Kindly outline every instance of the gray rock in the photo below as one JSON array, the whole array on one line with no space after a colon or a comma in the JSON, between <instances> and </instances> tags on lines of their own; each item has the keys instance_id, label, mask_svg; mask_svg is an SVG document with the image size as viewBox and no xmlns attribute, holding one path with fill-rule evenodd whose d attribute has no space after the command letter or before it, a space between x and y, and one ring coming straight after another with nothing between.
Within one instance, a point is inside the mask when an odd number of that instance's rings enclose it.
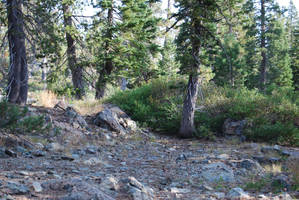
<instances>
[{"instance_id":1,"label":"gray rock","mask_svg":"<svg viewBox=\"0 0 299 200\"><path fill-rule=\"evenodd\" d=\"M96 154L97 150L97 147L93 146L90 146L86 148L85 151L87 154Z\"/></svg>"},{"instance_id":2,"label":"gray rock","mask_svg":"<svg viewBox=\"0 0 299 200\"><path fill-rule=\"evenodd\" d=\"M32 184L32 188L33 187L35 192L42 192L43 189L42 188L41 184L38 182L33 182Z\"/></svg>"},{"instance_id":3,"label":"gray rock","mask_svg":"<svg viewBox=\"0 0 299 200\"><path fill-rule=\"evenodd\" d=\"M211 183L219 182L220 181L224 182L231 183L235 182L235 179L233 170L227 165L221 162L216 162L218 163L206 164L201 167L201 171L200 176L204 178L207 181Z\"/></svg>"},{"instance_id":4,"label":"gray rock","mask_svg":"<svg viewBox=\"0 0 299 200\"><path fill-rule=\"evenodd\" d=\"M224 199L225 197L225 193L221 192L215 192L214 195L217 199Z\"/></svg>"},{"instance_id":5,"label":"gray rock","mask_svg":"<svg viewBox=\"0 0 299 200\"><path fill-rule=\"evenodd\" d=\"M45 149L48 151L53 151L60 152L64 150L64 147L58 143L56 142L52 142L54 143L51 143L45 146Z\"/></svg>"},{"instance_id":6,"label":"gray rock","mask_svg":"<svg viewBox=\"0 0 299 200\"><path fill-rule=\"evenodd\" d=\"M255 174L263 173L264 171L263 167L261 167L261 165L257 162L253 160L249 159L244 159L246 160L242 160L239 162L237 162L237 166L235 167L242 168L243 168L249 171L254 173Z\"/></svg>"},{"instance_id":7,"label":"gray rock","mask_svg":"<svg viewBox=\"0 0 299 200\"><path fill-rule=\"evenodd\" d=\"M6 187L11 191L8 193L16 195L21 195L28 194L30 191L28 187L22 184L17 183L13 182L8 182L6 185Z\"/></svg>"},{"instance_id":8,"label":"gray rock","mask_svg":"<svg viewBox=\"0 0 299 200\"><path fill-rule=\"evenodd\" d=\"M280 153L284 156L291 156L291 152L287 150L284 150Z\"/></svg>"},{"instance_id":9,"label":"gray rock","mask_svg":"<svg viewBox=\"0 0 299 200\"><path fill-rule=\"evenodd\" d=\"M258 156L252 156L253 159L258 161L259 163L264 164L270 164L277 163L281 162L281 159L276 157L271 157L256 155Z\"/></svg>"},{"instance_id":10,"label":"gray rock","mask_svg":"<svg viewBox=\"0 0 299 200\"><path fill-rule=\"evenodd\" d=\"M34 150L36 151L31 152L33 156L38 157L43 157L47 154L43 151L39 150Z\"/></svg>"},{"instance_id":11,"label":"gray rock","mask_svg":"<svg viewBox=\"0 0 299 200\"><path fill-rule=\"evenodd\" d=\"M65 115L69 118L69 122L70 124L74 124L78 123L81 128L88 128L88 125L85 119L77 112L76 111L75 109L69 106L69 107L66 108Z\"/></svg>"},{"instance_id":12,"label":"gray rock","mask_svg":"<svg viewBox=\"0 0 299 200\"><path fill-rule=\"evenodd\" d=\"M247 120L235 121L234 121L231 119L226 119L223 126L223 133L227 135L236 135L241 136L243 133L243 131L245 127L247 124Z\"/></svg>"},{"instance_id":13,"label":"gray rock","mask_svg":"<svg viewBox=\"0 0 299 200\"><path fill-rule=\"evenodd\" d=\"M8 156L5 152L5 148L0 147L0 158L9 158L9 154Z\"/></svg>"},{"instance_id":14,"label":"gray rock","mask_svg":"<svg viewBox=\"0 0 299 200\"><path fill-rule=\"evenodd\" d=\"M283 194L280 194L282 195L276 196L272 199L274 200L293 200L293 198L287 193Z\"/></svg>"},{"instance_id":15,"label":"gray rock","mask_svg":"<svg viewBox=\"0 0 299 200\"><path fill-rule=\"evenodd\" d=\"M102 191L90 184L81 179L70 179L68 180L50 180L43 183L42 182L42 186L45 190L50 191L61 191L68 194L59 198L59 200L113 200L115 199L106 194Z\"/></svg>"},{"instance_id":16,"label":"gray rock","mask_svg":"<svg viewBox=\"0 0 299 200\"><path fill-rule=\"evenodd\" d=\"M281 153L281 149L280 146L276 145L274 146L265 146L261 148L261 152L266 153L264 154L269 154L271 153L276 154L274 153L278 154L276 153Z\"/></svg>"},{"instance_id":17,"label":"gray rock","mask_svg":"<svg viewBox=\"0 0 299 200\"><path fill-rule=\"evenodd\" d=\"M60 159L70 161L74 161L74 158L71 156L64 155L60 157L62 158Z\"/></svg>"},{"instance_id":18,"label":"gray rock","mask_svg":"<svg viewBox=\"0 0 299 200\"><path fill-rule=\"evenodd\" d=\"M28 150L20 146L18 146L14 149L19 153L24 154L28 152Z\"/></svg>"},{"instance_id":19,"label":"gray rock","mask_svg":"<svg viewBox=\"0 0 299 200\"><path fill-rule=\"evenodd\" d=\"M219 155L215 158L222 160L227 160L231 157L227 154L222 154L220 155Z\"/></svg>"},{"instance_id":20,"label":"gray rock","mask_svg":"<svg viewBox=\"0 0 299 200\"><path fill-rule=\"evenodd\" d=\"M186 189L174 187L172 187L171 189L170 187L170 192L173 193L180 193L178 194L190 193L191 192L190 189Z\"/></svg>"},{"instance_id":21,"label":"gray rock","mask_svg":"<svg viewBox=\"0 0 299 200\"><path fill-rule=\"evenodd\" d=\"M109 176L106 176L103 180L100 185L100 188L106 191L108 190L109 191L118 191L120 189L119 180L113 176L111 175L107 175Z\"/></svg>"},{"instance_id":22,"label":"gray rock","mask_svg":"<svg viewBox=\"0 0 299 200\"><path fill-rule=\"evenodd\" d=\"M96 157L93 157L89 159L84 161L83 163L86 165L90 165L91 166L101 164L103 163L103 161Z\"/></svg>"},{"instance_id":23,"label":"gray rock","mask_svg":"<svg viewBox=\"0 0 299 200\"><path fill-rule=\"evenodd\" d=\"M11 157L17 157L17 153L11 150L7 149L5 149L5 153Z\"/></svg>"},{"instance_id":24,"label":"gray rock","mask_svg":"<svg viewBox=\"0 0 299 200\"><path fill-rule=\"evenodd\" d=\"M154 200L155 198L154 191L150 188L142 184L133 177L129 177L129 178L121 181L124 183L125 183L125 187L122 189L134 200Z\"/></svg>"},{"instance_id":25,"label":"gray rock","mask_svg":"<svg viewBox=\"0 0 299 200\"><path fill-rule=\"evenodd\" d=\"M136 123L132 120L129 118L130 117L119 108L115 106L108 105L105 109L97 114L94 120L94 124L100 126L100 127L110 129L110 130L115 131L123 135L127 134L133 131L136 131L137 127Z\"/></svg>"},{"instance_id":26,"label":"gray rock","mask_svg":"<svg viewBox=\"0 0 299 200\"><path fill-rule=\"evenodd\" d=\"M35 146L37 148L41 150L44 149L44 145L40 143L36 143Z\"/></svg>"},{"instance_id":27,"label":"gray rock","mask_svg":"<svg viewBox=\"0 0 299 200\"><path fill-rule=\"evenodd\" d=\"M244 189L238 188L235 188L231 189L227 195L227 198L234 200L235 199L240 199L244 200L252 198L247 194L247 193L242 190Z\"/></svg>"}]
</instances>

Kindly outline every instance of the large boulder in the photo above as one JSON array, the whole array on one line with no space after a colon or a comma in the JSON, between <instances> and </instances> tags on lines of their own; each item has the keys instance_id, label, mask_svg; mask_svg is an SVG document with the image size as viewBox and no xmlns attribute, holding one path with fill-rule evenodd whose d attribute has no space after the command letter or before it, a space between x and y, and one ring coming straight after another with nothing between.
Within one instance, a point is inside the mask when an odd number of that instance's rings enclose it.
<instances>
[{"instance_id":1,"label":"large boulder","mask_svg":"<svg viewBox=\"0 0 299 200\"><path fill-rule=\"evenodd\" d=\"M239 200L239 199L243 200L247 200L252 199L246 192L244 192L242 188L234 188L232 189L231 189L227 195L227 198L233 200Z\"/></svg>"},{"instance_id":2,"label":"large boulder","mask_svg":"<svg viewBox=\"0 0 299 200\"><path fill-rule=\"evenodd\" d=\"M58 179L60 180L51 180L43 182L41 186L45 191L52 192L50 191L62 193L60 197L54 199L65 200L91 200L95 199L100 200L114 200L114 198L106 194L101 190L95 186L88 183L83 180L78 178L73 178L75 179L64 180Z\"/></svg>"},{"instance_id":3,"label":"large boulder","mask_svg":"<svg viewBox=\"0 0 299 200\"><path fill-rule=\"evenodd\" d=\"M216 183L220 181L226 183L232 183L236 181L235 178L234 173L231 167L221 162L217 162L217 163L206 164L201 167L201 172L200 176L210 183Z\"/></svg>"},{"instance_id":4,"label":"large boulder","mask_svg":"<svg viewBox=\"0 0 299 200\"><path fill-rule=\"evenodd\" d=\"M79 127L88 129L88 125L84 118L73 108L69 106L65 109L65 113L63 114L68 117L70 125L71 124L73 124L73 126L76 126L78 123L78 127L76 128L80 128Z\"/></svg>"},{"instance_id":5,"label":"large boulder","mask_svg":"<svg viewBox=\"0 0 299 200\"><path fill-rule=\"evenodd\" d=\"M110 129L108 130L114 131L122 135L125 135L131 132L137 131L137 127L136 122L130 119L130 117L118 107L116 106L110 105L106 105L105 107L104 105L104 110L100 112L95 116L94 120L94 124L103 128Z\"/></svg>"},{"instance_id":6,"label":"large boulder","mask_svg":"<svg viewBox=\"0 0 299 200\"><path fill-rule=\"evenodd\" d=\"M235 121L234 121L231 119L226 119L223 126L223 133L227 135L241 136L243 133L243 131L247 124L247 120Z\"/></svg>"},{"instance_id":7,"label":"large boulder","mask_svg":"<svg viewBox=\"0 0 299 200\"><path fill-rule=\"evenodd\" d=\"M144 185L138 181L133 177L129 177L126 179L122 180L122 181L124 185L122 188L122 190L123 192L128 194L130 199L135 200L152 200L156 199L154 193L153 189Z\"/></svg>"}]
</instances>

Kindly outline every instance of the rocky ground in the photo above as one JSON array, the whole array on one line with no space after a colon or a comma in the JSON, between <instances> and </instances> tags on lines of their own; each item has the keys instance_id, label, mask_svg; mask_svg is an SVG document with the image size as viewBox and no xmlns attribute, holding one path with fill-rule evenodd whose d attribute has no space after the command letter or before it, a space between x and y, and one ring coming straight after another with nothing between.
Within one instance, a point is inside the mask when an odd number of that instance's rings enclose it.
<instances>
[{"instance_id":1,"label":"rocky ground","mask_svg":"<svg viewBox=\"0 0 299 200\"><path fill-rule=\"evenodd\" d=\"M299 199L299 191L295 191L295 181L299 174L299 149L252 143L243 143L234 138L221 138L213 142L177 139L169 136L163 136L139 129L133 121L119 109L107 104L98 115L82 117L74 109L61 106L52 109L38 108L30 108L31 115L37 115L44 114L46 119L53 124L52 130L46 135L11 135L4 131L0 132L0 199L55 199L60 200L117 199L121 200L132 199L136 200L171 199L190 199L194 200L211 199Z\"/></svg>"}]
</instances>

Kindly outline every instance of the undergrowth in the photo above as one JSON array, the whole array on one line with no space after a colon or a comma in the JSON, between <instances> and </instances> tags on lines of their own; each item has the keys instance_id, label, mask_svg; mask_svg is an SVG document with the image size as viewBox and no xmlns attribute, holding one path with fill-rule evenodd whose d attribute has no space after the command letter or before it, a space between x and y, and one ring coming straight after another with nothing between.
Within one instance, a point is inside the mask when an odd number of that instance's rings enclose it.
<instances>
[{"instance_id":1,"label":"undergrowth","mask_svg":"<svg viewBox=\"0 0 299 200\"><path fill-rule=\"evenodd\" d=\"M245 88L236 89L225 87L218 87L212 84L201 86L197 106L199 108L195 114L195 122L198 132L194 136L207 139L212 139L217 135L221 135L224 121L229 118L233 120L247 120L247 125L244 132L247 139L253 141L275 143L283 145L288 145L299 146L299 131L298 127L299 119L299 95L291 90L285 88L268 91L265 95L256 90L249 90ZM168 81L164 79L155 80L148 84L136 89L119 92L112 96L107 101L117 105L129 114L135 120L145 126L151 127L156 131L160 131L174 134L179 130L181 114L186 81L179 79Z\"/></svg>"},{"instance_id":2,"label":"undergrowth","mask_svg":"<svg viewBox=\"0 0 299 200\"><path fill-rule=\"evenodd\" d=\"M5 101L1 101L3 102L0 102L0 128L9 130L10 132L17 133L44 133L50 129L51 125L51 124L46 123L45 118L45 117L41 115L33 116L28 115L28 108L26 107L22 107L12 104L9 103Z\"/></svg>"}]
</instances>

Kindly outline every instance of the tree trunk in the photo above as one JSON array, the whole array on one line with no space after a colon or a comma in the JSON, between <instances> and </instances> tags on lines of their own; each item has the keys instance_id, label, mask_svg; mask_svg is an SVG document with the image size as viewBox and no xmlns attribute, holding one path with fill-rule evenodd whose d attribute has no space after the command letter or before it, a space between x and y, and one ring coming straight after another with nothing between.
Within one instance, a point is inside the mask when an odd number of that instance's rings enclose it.
<instances>
[{"instance_id":1,"label":"tree trunk","mask_svg":"<svg viewBox=\"0 0 299 200\"><path fill-rule=\"evenodd\" d=\"M196 44L193 44L192 47L193 56L195 61L193 68L193 72L189 75L189 79L187 89L187 93L184 101L183 108L181 124L179 132L179 136L184 138L188 138L192 137L196 130L194 124L194 116L196 103L198 94L199 86L199 79L200 63L199 58L200 46Z\"/></svg>"},{"instance_id":2,"label":"tree trunk","mask_svg":"<svg viewBox=\"0 0 299 200\"><path fill-rule=\"evenodd\" d=\"M25 34L23 28L22 2L23 1L17 0L7 0L7 6L8 28L8 35L10 55L10 65L7 90L8 101L12 103L20 104L21 105L25 105L27 101L28 89L28 71L26 54L25 41Z\"/></svg>"},{"instance_id":3,"label":"tree trunk","mask_svg":"<svg viewBox=\"0 0 299 200\"><path fill-rule=\"evenodd\" d=\"M112 40L112 29L111 29L113 25L113 6L111 6L112 7L108 9L108 26L109 26L106 37L109 39L106 43L105 46L105 61L104 66L101 71L100 69L100 73L96 86L96 93L95 97L96 99L100 99L104 97L107 88L107 84L109 77L111 74L114 67L113 64L112 60L109 55L110 53L110 45L109 40ZM110 3L113 5L113 1Z\"/></svg>"},{"instance_id":4,"label":"tree trunk","mask_svg":"<svg viewBox=\"0 0 299 200\"><path fill-rule=\"evenodd\" d=\"M261 6L261 45L260 43L261 53L262 59L260 67L260 87L261 91L265 91L267 70L266 51L266 40L265 33L266 29L265 24L265 0L261 0L260 2Z\"/></svg>"},{"instance_id":5,"label":"tree trunk","mask_svg":"<svg viewBox=\"0 0 299 200\"><path fill-rule=\"evenodd\" d=\"M232 63L232 58L231 60L232 54L232 52L228 59L229 64L230 78L231 86L234 87L235 85L234 70ZM233 35L233 26L231 22L229 24L229 34L232 35ZM230 14L231 18L233 16L233 12L230 6L229 9Z\"/></svg>"},{"instance_id":6,"label":"tree trunk","mask_svg":"<svg viewBox=\"0 0 299 200\"><path fill-rule=\"evenodd\" d=\"M85 94L83 76L83 71L82 67L78 66L77 63L76 52L75 41L73 37L70 32L66 29L67 50L68 64L70 70L71 70L73 86L75 90L75 98L78 99L82 99ZM68 4L63 4L64 24L65 28L69 28L67 29L73 28L73 23L71 14L71 10Z\"/></svg>"}]
</instances>

